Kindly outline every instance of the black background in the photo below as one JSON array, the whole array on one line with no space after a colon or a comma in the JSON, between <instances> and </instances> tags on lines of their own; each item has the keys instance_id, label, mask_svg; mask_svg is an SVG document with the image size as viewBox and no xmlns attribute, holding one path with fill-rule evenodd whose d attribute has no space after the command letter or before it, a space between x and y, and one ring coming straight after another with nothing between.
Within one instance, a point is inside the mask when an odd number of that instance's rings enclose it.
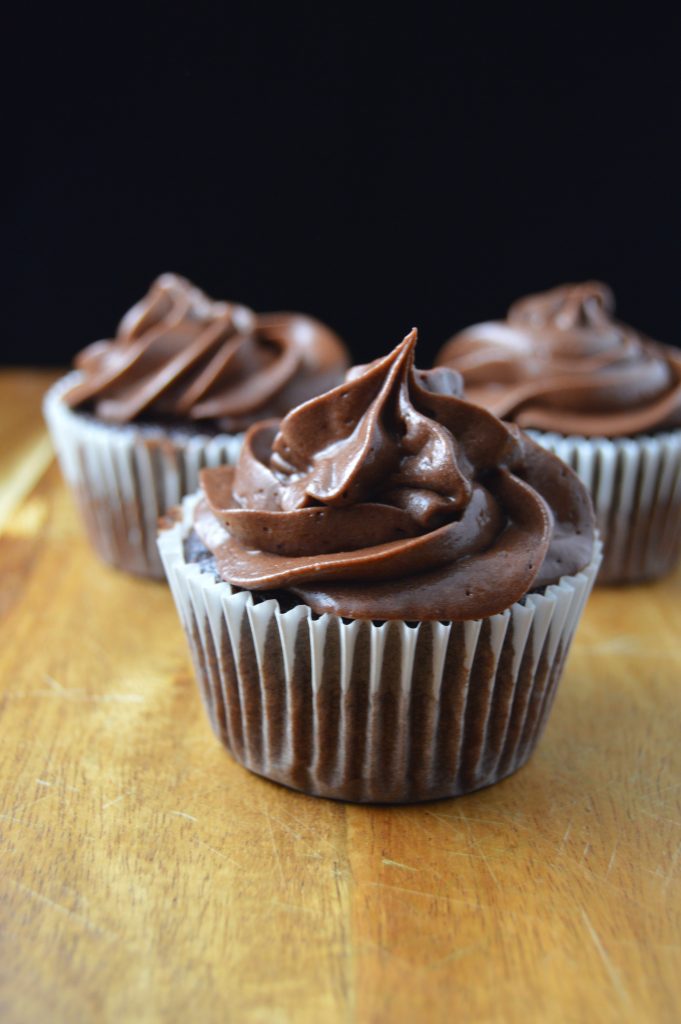
<instances>
[{"instance_id":1,"label":"black background","mask_svg":"<svg viewBox=\"0 0 681 1024\"><path fill-rule=\"evenodd\" d=\"M615 287L619 316L667 343L679 341L678 242L680 231L678 136L678 23L639 8L630 20L567 8L546 19L483 7L411 5L409 14L336 5L262 7L188 3L181 5L138 5L133 16L123 18L120 7L92 5L88 21L59 9L38 23L31 7L20 30L10 102L16 119L18 174L6 216L10 316L2 356L17 363L66 363L78 348L113 331L119 318L162 270L182 272L216 297L235 299L260 310L288 308L314 313L340 331L360 361L383 353L414 324L420 328L422 366L451 333L470 322L501 315L516 296L565 281L599 277Z\"/></svg>"}]
</instances>

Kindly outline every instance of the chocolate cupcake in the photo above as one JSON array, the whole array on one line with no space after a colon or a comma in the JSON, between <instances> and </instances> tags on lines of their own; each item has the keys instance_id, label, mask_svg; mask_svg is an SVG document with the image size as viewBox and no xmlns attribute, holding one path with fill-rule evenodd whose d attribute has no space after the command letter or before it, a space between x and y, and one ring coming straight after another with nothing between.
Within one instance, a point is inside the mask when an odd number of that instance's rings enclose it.
<instances>
[{"instance_id":1,"label":"chocolate cupcake","mask_svg":"<svg viewBox=\"0 0 681 1024\"><path fill-rule=\"evenodd\" d=\"M546 721L574 630L601 558L588 494L572 470L513 427L463 399L460 376L448 369L419 372L413 365L415 330L389 356L350 372L344 384L298 407L281 421L265 421L249 429L237 465L202 471L200 492L187 498L159 534L159 548L189 642L200 690L215 732L237 760L256 773L310 794L355 801L402 802L450 797L489 785L516 771L530 756Z\"/></svg>"},{"instance_id":2,"label":"chocolate cupcake","mask_svg":"<svg viewBox=\"0 0 681 1024\"><path fill-rule=\"evenodd\" d=\"M456 335L443 348L435 362L461 372L467 397L506 420L514 421L575 469L591 493L605 550L599 583L634 582L658 578L675 567L681 548L681 352L650 340L613 318L614 300L610 289L596 281L566 286L520 300L510 308L506 321L477 324Z\"/></svg>"},{"instance_id":3,"label":"chocolate cupcake","mask_svg":"<svg viewBox=\"0 0 681 1024\"><path fill-rule=\"evenodd\" d=\"M44 411L65 478L72 489L93 546L105 561L136 574L164 578L155 539L158 517L198 485L199 469L236 460L246 428L263 417L281 416L295 406L341 382L347 365L347 351L334 333L320 322L298 313L257 314L242 305L214 301L182 277L165 273L154 282L148 294L125 315L113 339L90 345L75 358L75 371L62 379L45 396Z\"/></svg>"}]
</instances>

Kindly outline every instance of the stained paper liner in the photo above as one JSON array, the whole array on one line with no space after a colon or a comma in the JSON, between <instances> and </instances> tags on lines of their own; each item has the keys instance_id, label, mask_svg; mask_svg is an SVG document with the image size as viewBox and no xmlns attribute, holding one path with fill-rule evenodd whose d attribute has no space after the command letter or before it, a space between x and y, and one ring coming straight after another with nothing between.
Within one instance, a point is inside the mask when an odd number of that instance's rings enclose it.
<instances>
[{"instance_id":1,"label":"stained paper liner","mask_svg":"<svg viewBox=\"0 0 681 1024\"><path fill-rule=\"evenodd\" d=\"M198 472L202 467L235 462L244 436L223 434L211 436L149 425L108 425L87 414L72 411L63 400L63 395L81 379L77 371L58 381L46 394L43 409L63 474L73 493L92 545L106 562L132 573L163 579L164 574L156 542L157 518L198 487Z\"/></svg>"},{"instance_id":2,"label":"stained paper liner","mask_svg":"<svg viewBox=\"0 0 681 1024\"><path fill-rule=\"evenodd\" d=\"M489 785L513 773L528 760L546 723L575 627L596 576L601 557L599 540L589 567L493 616L479 621L422 623L352 621L328 614L317 616L303 603L285 612L275 599L257 601L249 591L236 591L185 559L183 540L190 533L197 494L184 500L178 522L159 533L159 549L190 648L201 695L214 732L242 765L254 772L308 794L359 802L410 802L456 796Z\"/></svg>"},{"instance_id":3,"label":"stained paper liner","mask_svg":"<svg viewBox=\"0 0 681 1024\"><path fill-rule=\"evenodd\" d=\"M578 437L529 430L529 434L541 445L556 454L573 468L590 492L595 508L598 526L604 545L604 556L597 583L632 583L659 578L674 568L681 552L681 430L650 436L616 439Z\"/></svg>"}]
</instances>

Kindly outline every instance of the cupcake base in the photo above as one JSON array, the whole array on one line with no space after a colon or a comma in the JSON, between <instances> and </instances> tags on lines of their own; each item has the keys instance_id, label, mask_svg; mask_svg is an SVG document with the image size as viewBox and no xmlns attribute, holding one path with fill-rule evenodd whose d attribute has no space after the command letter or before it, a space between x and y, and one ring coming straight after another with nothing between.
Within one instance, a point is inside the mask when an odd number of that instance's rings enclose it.
<instances>
[{"instance_id":1,"label":"cupcake base","mask_svg":"<svg viewBox=\"0 0 681 1024\"><path fill-rule=\"evenodd\" d=\"M574 469L591 494L599 529L604 545L603 562L597 584L634 583L657 579L674 569L681 553L681 429L652 436L616 439L578 437L528 430L528 434L542 446L553 452Z\"/></svg>"},{"instance_id":2,"label":"cupcake base","mask_svg":"<svg viewBox=\"0 0 681 1024\"><path fill-rule=\"evenodd\" d=\"M197 487L200 468L234 462L241 447L242 435L210 435L146 424L108 425L86 413L73 412L62 398L80 379L79 373L71 373L56 383L46 394L43 409L64 477L72 492L92 546L105 562L131 573L158 579L165 578L156 542L158 518Z\"/></svg>"},{"instance_id":3,"label":"cupcake base","mask_svg":"<svg viewBox=\"0 0 681 1024\"><path fill-rule=\"evenodd\" d=\"M514 772L529 759L546 722L576 625L600 564L599 541L589 567L487 619L453 623L348 621L333 615L316 616L303 604L283 612L277 600L256 601L250 592L237 592L185 558L184 541L191 528L196 496L184 500L180 521L159 533L159 548L181 620L187 634L199 688L214 731L237 761L253 772L308 794L353 802L406 803L457 796L493 784Z\"/></svg>"}]
</instances>

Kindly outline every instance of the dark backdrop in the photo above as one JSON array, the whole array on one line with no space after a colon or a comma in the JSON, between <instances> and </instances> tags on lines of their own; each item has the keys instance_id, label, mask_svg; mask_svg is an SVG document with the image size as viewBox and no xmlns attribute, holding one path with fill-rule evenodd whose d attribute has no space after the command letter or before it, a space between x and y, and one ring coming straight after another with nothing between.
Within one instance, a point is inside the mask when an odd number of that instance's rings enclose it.
<instances>
[{"instance_id":1,"label":"dark backdrop","mask_svg":"<svg viewBox=\"0 0 681 1024\"><path fill-rule=\"evenodd\" d=\"M678 241L680 232L679 167L672 145L678 133L678 24L640 8L630 20L555 9L550 20L495 13L492 5L454 6L436 15L430 5L412 5L410 14L350 10L347 5L278 6L278 13L265 13L264 5L188 4L141 5L126 19L117 5L93 6L88 21L59 9L39 22L30 6L21 29L10 99L16 118L19 176L7 213L11 317L1 355L14 362L63 363L83 344L111 333L121 315L164 269L184 273L215 296L239 300L261 310L288 308L308 311L326 320L348 340L358 360L379 355L416 324L421 330L421 364L456 329L479 319L500 316L514 297L564 281L599 276L615 288L620 316L668 343L679 340Z\"/></svg>"}]
</instances>

